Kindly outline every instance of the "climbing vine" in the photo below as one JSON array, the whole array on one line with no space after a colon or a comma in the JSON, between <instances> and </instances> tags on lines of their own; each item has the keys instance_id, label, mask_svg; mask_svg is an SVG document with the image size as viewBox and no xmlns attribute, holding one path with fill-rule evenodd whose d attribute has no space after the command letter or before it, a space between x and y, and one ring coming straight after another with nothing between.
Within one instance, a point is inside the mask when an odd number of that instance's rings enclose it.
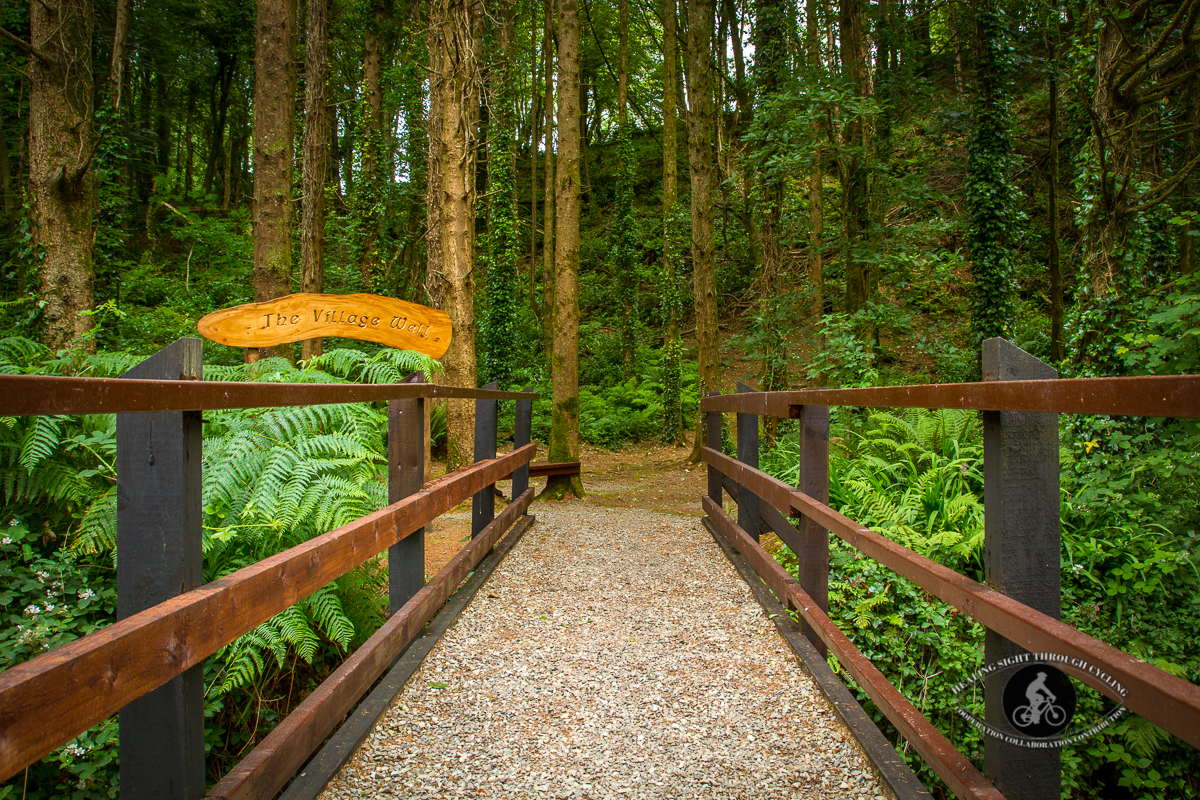
<instances>
[{"instance_id":1,"label":"climbing vine","mask_svg":"<svg viewBox=\"0 0 1200 800\"><path fill-rule=\"evenodd\" d=\"M976 23L980 47L974 114L974 126L968 149L967 189L969 213L967 240L975 284L972 302L972 325L976 346L984 339L1006 335L1014 320L1013 282L1010 255L1014 194L1008 178L1012 160L1008 98L1013 65L1012 51L1001 14L989 5L977 11Z\"/></svg>"}]
</instances>

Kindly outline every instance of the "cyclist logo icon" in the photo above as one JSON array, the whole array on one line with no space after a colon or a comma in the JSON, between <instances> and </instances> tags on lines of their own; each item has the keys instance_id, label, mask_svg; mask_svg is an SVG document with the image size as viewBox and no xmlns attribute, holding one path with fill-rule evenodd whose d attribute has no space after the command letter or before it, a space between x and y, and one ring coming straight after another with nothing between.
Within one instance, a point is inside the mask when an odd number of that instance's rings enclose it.
<instances>
[{"instance_id":1,"label":"cyclist logo icon","mask_svg":"<svg viewBox=\"0 0 1200 800\"><path fill-rule=\"evenodd\" d=\"M1009 722L1018 733L1035 738L1045 738L1055 736L1063 731L1074 714L1076 703L1074 686L1064 673L1047 663L1035 662L1017 671L1007 680L1003 693L1003 708Z\"/></svg>"}]
</instances>

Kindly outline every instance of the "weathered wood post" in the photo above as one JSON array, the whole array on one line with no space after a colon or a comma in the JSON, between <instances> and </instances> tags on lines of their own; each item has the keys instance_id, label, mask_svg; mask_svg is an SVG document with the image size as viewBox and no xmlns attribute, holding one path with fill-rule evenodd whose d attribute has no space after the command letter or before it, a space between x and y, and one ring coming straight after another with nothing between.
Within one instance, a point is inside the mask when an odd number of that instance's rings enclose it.
<instances>
[{"instance_id":1,"label":"weathered wood post","mask_svg":"<svg viewBox=\"0 0 1200 800\"><path fill-rule=\"evenodd\" d=\"M427 398L393 399L388 403L388 469L389 503L394 503L420 491L424 481L426 444L425 423ZM425 585L425 568L424 527L389 547L389 613L394 614ZM408 378L407 382L424 383L423 372L418 372Z\"/></svg>"},{"instance_id":2,"label":"weathered wood post","mask_svg":"<svg viewBox=\"0 0 1200 800\"><path fill-rule=\"evenodd\" d=\"M494 399L481 399L475 400L475 431L474 458L475 462L496 458L498 401ZM486 487L474 495L472 505L472 537L477 536L494 519L495 497L495 484ZM494 381L481 388L494 390L498 388L498 381Z\"/></svg>"},{"instance_id":3,"label":"weathered wood post","mask_svg":"<svg viewBox=\"0 0 1200 800\"><path fill-rule=\"evenodd\" d=\"M532 399L516 400L514 420L514 451L529 444L531 440L532 404ZM526 491L529 485L529 467L527 463L514 470L512 478L512 499L514 500ZM527 386L521 391L526 392L533 392L533 386Z\"/></svg>"},{"instance_id":4,"label":"weathered wood post","mask_svg":"<svg viewBox=\"0 0 1200 800\"><path fill-rule=\"evenodd\" d=\"M706 446L719 452L722 450L721 417L721 411L710 411L705 413L706 441ZM709 465L707 469L707 495L714 503L723 508L722 479L722 474L716 467ZM705 395L709 397L717 396L718 392L709 392Z\"/></svg>"},{"instance_id":5,"label":"weathered wood post","mask_svg":"<svg viewBox=\"0 0 1200 800\"><path fill-rule=\"evenodd\" d=\"M799 422L801 431L801 457L797 486L803 493L824 504L829 503L829 410L827 406L806 405L801 407ZM803 516L798 526L801 542L801 552L796 554L799 562L798 578L801 586L822 611L828 612L829 544L827 531L814 521ZM823 657L827 655L826 645L806 621L801 620L801 627L806 636Z\"/></svg>"},{"instance_id":6,"label":"weathered wood post","mask_svg":"<svg viewBox=\"0 0 1200 800\"><path fill-rule=\"evenodd\" d=\"M202 414L198 411L117 414L116 466L118 489L117 532L118 619L123 619L202 585ZM194 800L205 792L203 665L197 665L157 689L126 705L119 713L120 796L129 800ZM123 378L153 380L201 379L202 373L202 340L184 337L124 373Z\"/></svg>"},{"instance_id":7,"label":"weathered wood post","mask_svg":"<svg viewBox=\"0 0 1200 800\"><path fill-rule=\"evenodd\" d=\"M742 463L755 469L759 467L759 422L757 414L738 412L736 416L737 436L737 459ZM738 524L755 542L760 540L760 527L759 498L743 486L738 486ZM757 391L752 387L739 381L736 386L737 393L744 393Z\"/></svg>"},{"instance_id":8,"label":"weathered wood post","mask_svg":"<svg viewBox=\"0 0 1200 800\"><path fill-rule=\"evenodd\" d=\"M985 518L985 570L987 583L996 590L1056 619L1061 615L1058 414L1045 412L982 411L984 434ZM992 736L985 736L985 771L1008 800L1030 800L1060 797L1061 753L1059 749L1034 749L1008 744ZM983 342L983 381L1057 379L1058 371L1003 339L997 337ZM1006 720L1001 701L1004 684L1012 671L1002 671L989 677L985 684L985 721L1002 731L1018 734ZM988 629L985 640L985 662L991 663L1026 651Z\"/></svg>"}]
</instances>

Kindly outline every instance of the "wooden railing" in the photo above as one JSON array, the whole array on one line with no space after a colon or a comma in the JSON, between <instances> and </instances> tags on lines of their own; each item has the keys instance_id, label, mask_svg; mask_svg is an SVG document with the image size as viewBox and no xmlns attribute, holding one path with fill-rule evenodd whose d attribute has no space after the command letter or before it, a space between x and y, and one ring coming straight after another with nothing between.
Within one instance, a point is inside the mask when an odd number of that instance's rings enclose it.
<instances>
[{"instance_id":1,"label":"wooden railing","mask_svg":"<svg viewBox=\"0 0 1200 800\"><path fill-rule=\"evenodd\" d=\"M783 604L798 613L808 637L822 653L831 652L883 713L959 798L1058 797L1059 751L1025 748L987 737L984 765L995 786L965 757L885 678L828 616L828 531L987 628L986 660L990 663L1023 651L1071 656L1117 680L1129 693L1118 698L1109 683L1088 672L1076 675L1089 685L1191 745L1200 749L1200 688L1059 621L1060 556L1057 413L1075 413L1200 418L1200 376L1060 380L1052 369L1001 339L984 342L984 383L758 393L740 385L738 394L702 398L707 428L708 491L701 503L712 522L754 568ZM987 586L980 584L870 530L829 507L829 405L974 409L984 413L985 542ZM758 414L800 420L801 457L799 487L790 486L758 470ZM797 555L799 580L792 577L758 542L759 531L773 530ZM737 460L722 454L720 413L737 411ZM999 692L985 691L987 723L1002 724ZM738 503L737 521L723 510L723 489ZM796 527L784 515L800 517Z\"/></svg>"},{"instance_id":2,"label":"wooden railing","mask_svg":"<svg viewBox=\"0 0 1200 800\"><path fill-rule=\"evenodd\" d=\"M530 464L537 446L529 442L533 393L439 386L412 380L392 385L354 385L200 382L200 340L177 341L118 380L0 375L0 416L117 413L118 531L118 622L0 673L0 781L8 778L82 732L120 711L121 797L197 799L205 794L202 662L229 643L370 558L388 550L390 618L208 793L211 798L270 798L282 788L488 552L525 513L531 501ZM204 410L360 402L387 401L389 506L201 587L200 412ZM476 402L475 464L424 487L425 403L429 398L471 398ZM473 496L472 539L433 580L425 582L423 526ZM496 457L497 400L516 400L514 451ZM497 515L494 510L495 482L512 476L512 501ZM540 471L556 474L569 465L548 465Z\"/></svg>"}]
</instances>

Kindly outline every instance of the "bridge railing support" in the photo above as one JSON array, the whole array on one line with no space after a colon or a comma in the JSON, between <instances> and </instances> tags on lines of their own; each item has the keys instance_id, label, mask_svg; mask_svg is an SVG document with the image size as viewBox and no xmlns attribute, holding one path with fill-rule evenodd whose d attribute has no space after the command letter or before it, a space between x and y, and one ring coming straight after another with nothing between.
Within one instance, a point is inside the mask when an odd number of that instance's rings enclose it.
<instances>
[{"instance_id":1,"label":"bridge railing support","mask_svg":"<svg viewBox=\"0 0 1200 800\"><path fill-rule=\"evenodd\" d=\"M475 405L474 458L475 462L495 458L497 449L498 413L498 401L493 399L476 399ZM495 517L495 484L491 484L474 495L472 505L472 537L478 536ZM493 381L481 388L494 390L498 388L498 381Z\"/></svg>"},{"instance_id":2,"label":"bridge railing support","mask_svg":"<svg viewBox=\"0 0 1200 800\"><path fill-rule=\"evenodd\" d=\"M1061 619L1060 513L1058 415L1050 412L982 411L984 442L985 580L995 590L1053 618ZM984 737L984 771L1009 800L1028 800L1059 796L1061 789L1061 751L1056 748L1035 749L1010 744L994 736ZM1000 337L983 342L983 381L1048 380L1058 378L1058 371ZM985 680L985 717L990 726L1010 734L1020 734L1009 724L1003 709L1003 694L1008 674L999 672ZM1026 651L990 628L985 634L985 662L991 664Z\"/></svg>"},{"instance_id":3,"label":"bridge railing support","mask_svg":"<svg viewBox=\"0 0 1200 800\"><path fill-rule=\"evenodd\" d=\"M389 503L395 503L420 491L423 485L426 466L426 408L429 400L418 398L391 400L388 404L388 465ZM425 585L425 568L424 527L389 548L388 556L389 574L389 615L394 615ZM422 383L426 380L423 372L418 371L407 378L405 382Z\"/></svg>"},{"instance_id":4,"label":"bridge railing support","mask_svg":"<svg viewBox=\"0 0 1200 800\"><path fill-rule=\"evenodd\" d=\"M124 619L202 585L202 415L197 410L117 414L116 466L118 489L117 536L118 619ZM120 795L128 800L192 800L203 795L205 787L203 665L196 665L153 691L127 704L119 713ZM202 340L185 337L166 347L122 375L128 379L199 380L202 376Z\"/></svg>"}]
</instances>

